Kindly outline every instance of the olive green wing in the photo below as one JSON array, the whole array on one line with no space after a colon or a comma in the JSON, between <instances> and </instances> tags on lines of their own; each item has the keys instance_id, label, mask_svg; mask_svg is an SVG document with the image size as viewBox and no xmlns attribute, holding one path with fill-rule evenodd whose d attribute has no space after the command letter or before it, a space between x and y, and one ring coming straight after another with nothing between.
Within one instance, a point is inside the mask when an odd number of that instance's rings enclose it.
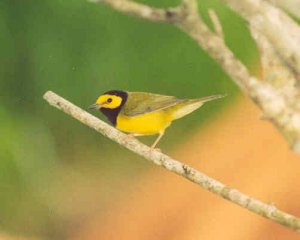
<instances>
[{"instance_id":1,"label":"olive green wing","mask_svg":"<svg viewBox=\"0 0 300 240\"><path fill-rule=\"evenodd\" d=\"M134 116L142 114L156 111L164 109L175 105L182 102L186 101L186 99L179 99L173 96L168 96L156 94L141 92L126 92L128 93L128 97L126 102L121 111L124 115L130 116Z\"/></svg>"}]
</instances>

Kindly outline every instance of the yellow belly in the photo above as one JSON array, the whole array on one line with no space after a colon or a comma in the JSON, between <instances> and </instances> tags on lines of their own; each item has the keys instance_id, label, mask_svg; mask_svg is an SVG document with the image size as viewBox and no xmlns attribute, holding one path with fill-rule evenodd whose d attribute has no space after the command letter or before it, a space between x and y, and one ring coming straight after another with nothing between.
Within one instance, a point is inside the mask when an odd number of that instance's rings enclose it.
<instances>
[{"instance_id":1,"label":"yellow belly","mask_svg":"<svg viewBox=\"0 0 300 240\"><path fill-rule=\"evenodd\" d=\"M155 111L157 112L153 112L139 115L130 117L122 114L118 114L116 128L122 131L130 133L135 133L145 135L150 135L157 134L162 132L170 125L171 121L171 117L164 111Z\"/></svg>"}]
</instances>

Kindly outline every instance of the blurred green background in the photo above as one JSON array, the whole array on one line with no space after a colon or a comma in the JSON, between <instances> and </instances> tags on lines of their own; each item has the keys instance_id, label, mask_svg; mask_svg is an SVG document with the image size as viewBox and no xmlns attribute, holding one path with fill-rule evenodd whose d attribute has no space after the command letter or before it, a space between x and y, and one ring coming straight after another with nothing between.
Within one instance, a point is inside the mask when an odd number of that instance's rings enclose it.
<instances>
[{"instance_id":1,"label":"blurred green background","mask_svg":"<svg viewBox=\"0 0 300 240\"><path fill-rule=\"evenodd\" d=\"M188 117L173 124L159 145L166 153L189 137L193 130L213 117L217 117L218 111L233 101L238 92L237 88L216 63L186 35L171 25L152 23L121 14L101 4L93 4L83 0L0 0L0 120L1 124L0 146L0 229L5 232L48 239L61 239L87 219L106 212L109 207L126 189L126 185L137 180L152 166L138 157L62 113L49 106L42 97L46 90L52 90L83 108L92 104L99 95L108 90L117 89L152 92L190 98L220 93L228 93L228 98L211 103ZM256 49L242 20L218 1L202 0L200 7L202 16L211 28L212 25L207 14L207 8L214 8L222 21L228 45L241 60L253 71L257 60ZM144 0L143 2L157 7L174 6L180 1L164 0ZM141 138L146 143L153 141L153 137ZM92 113L102 118L99 113Z\"/></svg>"}]
</instances>

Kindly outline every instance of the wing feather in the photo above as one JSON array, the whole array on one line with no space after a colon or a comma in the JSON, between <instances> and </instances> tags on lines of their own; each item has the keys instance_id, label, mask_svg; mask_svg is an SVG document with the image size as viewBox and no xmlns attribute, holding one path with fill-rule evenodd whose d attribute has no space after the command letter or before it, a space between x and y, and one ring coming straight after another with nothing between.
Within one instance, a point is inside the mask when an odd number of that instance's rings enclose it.
<instances>
[{"instance_id":1,"label":"wing feather","mask_svg":"<svg viewBox=\"0 0 300 240\"><path fill-rule=\"evenodd\" d=\"M186 99L179 99L173 96L168 96L156 94L140 92L128 92L128 98L122 110L122 114L129 116L136 116L141 114L148 113L164 109L175 105L182 102L186 101Z\"/></svg>"}]
</instances>

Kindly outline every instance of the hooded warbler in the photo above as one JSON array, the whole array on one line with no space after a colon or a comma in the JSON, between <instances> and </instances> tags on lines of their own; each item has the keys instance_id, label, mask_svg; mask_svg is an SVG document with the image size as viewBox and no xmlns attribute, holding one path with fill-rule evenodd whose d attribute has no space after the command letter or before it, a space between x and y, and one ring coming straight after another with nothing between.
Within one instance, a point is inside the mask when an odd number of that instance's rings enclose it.
<instances>
[{"instance_id":1,"label":"hooded warbler","mask_svg":"<svg viewBox=\"0 0 300 240\"><path fill-rule=\"evenodd\" d=\"M158 134L157 138L151 147L154 148L163 136L166 128L170 126L171 122L177 119L181 118L202 106L205 102L224 97L226 95L215 95L194 99L179 99L175 97L144 92L131 92L116 90L110 90L98 97L95 104L91 105L89 108L100 110L117 129L128 133L133 136L153 135Z\"/></svg>"}]
</instances>

